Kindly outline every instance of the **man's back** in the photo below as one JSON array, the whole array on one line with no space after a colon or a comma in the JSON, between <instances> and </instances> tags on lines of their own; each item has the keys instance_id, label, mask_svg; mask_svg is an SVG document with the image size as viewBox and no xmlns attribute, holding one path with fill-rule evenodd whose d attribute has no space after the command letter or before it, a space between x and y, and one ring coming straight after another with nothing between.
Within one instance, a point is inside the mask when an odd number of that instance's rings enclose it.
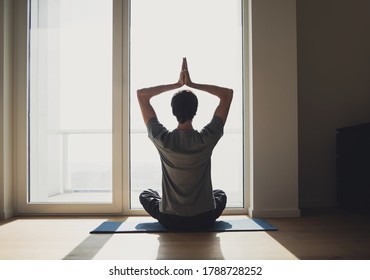
<instances>
[{"instance_id":1,"label":"man's back","mask_svg":"<svg viewBox=\"0 0 370 280\"><path fill-rule=\"evenodd\" d=\"M160 208L161 212L168 214L183 216L192 216L209 211L214 210L215 206L213 197L211 175L211 157L213 149L223 133L223 123L220 118L214 117L210 123L199 132L195 130L190 130L182 131L178 129L170 132L154 118L147 123L149 136L157 148L161 158L162 168L162 187L163 195Z\"/></svg>"}]
</instances>

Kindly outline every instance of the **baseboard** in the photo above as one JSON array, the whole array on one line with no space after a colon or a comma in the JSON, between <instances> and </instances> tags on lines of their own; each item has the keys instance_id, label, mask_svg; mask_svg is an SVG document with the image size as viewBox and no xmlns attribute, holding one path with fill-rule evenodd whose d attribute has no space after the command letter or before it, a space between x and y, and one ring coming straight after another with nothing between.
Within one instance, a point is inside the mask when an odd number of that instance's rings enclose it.
<instances>
[{"instance_id":1,"label":"baseboard","mask_svg":"<svg viewBox=\"0 0 370 280\"><path fill-rule=\"evenodd\" d=\"M10 218L14 216L14 211L8 211L4 212L1 212L0 215L0 220L5 220Z\"/></svg>"},{"instance_id":2,"label":"baseboard","mask_svg":"<svg viewBox=\"0 0 370 280\"><path fill-rule=\"evenodd\" d=\"M300 200L299 203L300 208L325 208L338 207L338 202L333 200Z\"/></svg>"},{"instance_id":3,"label":"baseboard","mask_svg":"<svg viewBox=\"0 0 370 280\"><path fill-rule=\"evenodd\" d=\"M253 217L263 218L292 217L300 217L300 210L298 209L253 209L249 208L249 214Z\"/></svg>"}]
</instances>

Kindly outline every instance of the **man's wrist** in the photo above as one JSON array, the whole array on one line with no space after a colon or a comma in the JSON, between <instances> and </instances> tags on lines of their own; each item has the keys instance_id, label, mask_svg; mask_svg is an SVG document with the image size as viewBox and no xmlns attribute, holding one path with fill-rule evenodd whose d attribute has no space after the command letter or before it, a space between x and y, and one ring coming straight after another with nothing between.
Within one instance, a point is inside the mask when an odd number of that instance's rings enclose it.
<instances>
[{"instance_id":1,"label":"man's wrist","mask_svg":"<svg viewBox=\"0 0 370 280\"><path fill-rule=\"evenodd\" d=\"M191 82L187 82L186 85L187 86L191 88L196 88L196 86L197 84L190 81Z\"/></svg>"},{"instance_id":2,"label":"man's wrist","mask_svg":"<svg viewBox=\"0 0 370 280\"><path fill-rule=\"evenodd\" d=\"M180 88L184 85L179 81L174 84L174 89Z\"/></svg>"}]
</instances>

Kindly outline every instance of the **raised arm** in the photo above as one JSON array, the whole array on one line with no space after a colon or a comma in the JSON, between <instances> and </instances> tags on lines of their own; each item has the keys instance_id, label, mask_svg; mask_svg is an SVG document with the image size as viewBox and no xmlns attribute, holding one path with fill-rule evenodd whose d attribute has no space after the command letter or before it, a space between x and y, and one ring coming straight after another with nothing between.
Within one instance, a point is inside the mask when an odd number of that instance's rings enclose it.
<instances>
[{"instance_id":1,"label":"raised arm","mask_svg":"<svg viewBox=\"0 0 370 280\"><path fill-rule=\"evenodd\" d=\"M180 87L182 86L177 83L173 83L175 84L170 84L151 87L137 90L137 96L141 111L145 124L147 124L149 120L155 117L156 117L156 113L153 107L150 102L150 99L155 96L167 91L175 89Z\"/></svg>"},{"instance_id":2,"label":"raised arm","mask_svg":"<svg viewBox=\"0 0 370 280\"><path fill-rule=\"evenodd\" d=\"M213 85L195 83L191 81L187 66L187 63L186 58L183 64L183 69L185 84L186 85L192 88L207 92L218 97L220 100L219 104L215 110L214 115L220 117L222 120L224 124L225 124L229 111L233 96L233 90L231 89L226 88Z\"/></svg>"},{"instance_id":3,"label":"raised arm","mask_svg":"<svg viewBox=\"0 0 370 280\"><path fill-rule=\"evenodd\" d=\"M182 68L179 79L176 83L156 86L141 89L137 90L137 96L140 107L145 124L147 124L149 120L155 117L156 117L156 113L150 102L151 98L162 93L182 87L185 83L184 78L183 68L184 70L184 59L183 62Z\"/></svg>"}]
</instances>

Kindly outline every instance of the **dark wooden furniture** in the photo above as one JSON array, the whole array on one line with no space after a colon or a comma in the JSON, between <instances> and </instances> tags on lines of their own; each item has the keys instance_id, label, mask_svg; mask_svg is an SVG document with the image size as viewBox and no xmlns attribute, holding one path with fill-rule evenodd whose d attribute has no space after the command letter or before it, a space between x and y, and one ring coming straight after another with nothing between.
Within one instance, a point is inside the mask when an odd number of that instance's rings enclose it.
<instances>
[{"instance_id":1,"label":"dark wooden furniture","mask_svg":"<svg viewBox=\"0 0 370 280\"><path fill-rule=\"evenodd\" d=\"M337 181L338 199L340 207L362 214L370 215L370 123L337 129L336 134L336 141L337 145L336 149L337 155L336 161L337 165Z\"/></svg>"}]
</instances>

